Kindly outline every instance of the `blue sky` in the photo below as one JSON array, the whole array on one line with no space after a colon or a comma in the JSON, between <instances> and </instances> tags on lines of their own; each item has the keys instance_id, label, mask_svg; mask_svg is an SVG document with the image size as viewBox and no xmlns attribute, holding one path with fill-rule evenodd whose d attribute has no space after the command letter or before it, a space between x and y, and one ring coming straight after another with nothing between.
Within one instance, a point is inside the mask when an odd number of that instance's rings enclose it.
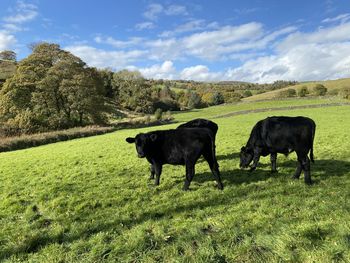
<instances>
[{"instance_id":1,"label":"blue sky","mask_svg":"<svg viewBox=\"0 0 350 263\"><path fill-rule=\"evenodd\" d=\"M18 1L0 0L0 50L11 49L16 51L20 60L30 53L27 45L34 42L45 41L57 43L63 48L80 57L89 65L101 68L109 67L114 70L128 69L139 70L146 78L187 79L206 81L231 80L257 82L272 82L276 80L318 80L350 77L350 0L266 1L261 0L249 1L201 1L197 0L181 1L158 1L134 0L122 1L102 0L98 1L78 0L73 1L63 0L59 1L39 0Z\"/></svg>"}]
</instances>

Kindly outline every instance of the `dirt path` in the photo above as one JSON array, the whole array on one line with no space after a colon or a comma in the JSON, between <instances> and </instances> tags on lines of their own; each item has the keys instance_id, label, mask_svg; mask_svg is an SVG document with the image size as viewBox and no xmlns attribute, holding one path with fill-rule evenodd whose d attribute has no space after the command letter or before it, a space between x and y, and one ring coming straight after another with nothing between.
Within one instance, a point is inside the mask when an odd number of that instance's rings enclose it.
<instances>
[{"instance_id":1,"label":"dirt path","mask_svg":"<svg viewBox=\"0 0 350 263\"><path fill-rule=\"evenodd\" d=\"M272 111L280 110L282 111L299 109L314 108L332 107L337 106L350 106L350 103L329 103L327 104L321 104L307 105L293 106L281 107L265 108L249 110L245 110L228 113L220 115L214 116L213 119L220 118L222 118L234 116L247 114L252 113L256 113Z\"/></svg>"}]
</instances>

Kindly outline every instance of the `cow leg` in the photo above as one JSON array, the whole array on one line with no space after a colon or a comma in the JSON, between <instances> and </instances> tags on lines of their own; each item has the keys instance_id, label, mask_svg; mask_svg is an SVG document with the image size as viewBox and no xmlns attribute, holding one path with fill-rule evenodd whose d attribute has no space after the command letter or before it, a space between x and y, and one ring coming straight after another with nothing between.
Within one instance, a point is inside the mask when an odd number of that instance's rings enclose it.
<instances>
[{"instance_id":1,"label":"cow leg","mask_svg":"<svg viewBox=\"0 0 350 263\"><path fill-rule=\"evenodd\" d=\"M299 179L301 174L302 168L302 163L301 158L298 157L297 168L293 177L293 179Z\"/></svg>"},{"instance_id":2,"label":"cow leg","mask_svg":"<svg viewBox=\"0 0 350 263\"><path fill-rule=\"evenodd\" d=\"M151 174L149 179L151 180L154 179L155 171L154 165L152 164L151 163L150 168Z\"/></svg>"},{"instance_id":3,"label":"cow leg","mask_svg":"<svg viewBox=\"0 0 350 263\"><path fill-rule=\"evenodd\" d=\"M162 165L157 163L153 164L153 165L155 173L156 177L155 175L155 185L159 185L160 181L160 177L162 172Z\"/></svg>"},{"instance_id":4,"label":"cow leg","mask_svg":"<svg viewBox=\"0 0 350 263\"><path fill-rule=\"evenodd\" d=\"M308 156L306 155L307 156L303 159L302 164L302 165L304 172L304 180L306 184L311 185L312 183L310 171L310 160Z\"/></svg>"},{"instance_id":5,"label":"cow leg","mask_svg":"<svg viewBox=\"0 0 350 263\"><path fill-rule=\"evenodd\" d=\"M250 169L250 171L254 171L258 165L260 157L260 153L262 153L258 150L254 150L253 164L252 165Z\"/></svg>"},{"instance_id":6,"label":"cow leg","mask_svg":"<svg viewBox=\"0 0 350 263\"><path fill-rule=\"evenodd\" d=\"M203 156L206 160L208 163L212 173L214 177L217 182L217 185L218 189L223 190L223 185L221 179L220 173L219 170L219 166L215 157L208 153L209 154L203 154Z\"/></svg>"},{"instance_id":7,"label":"cow leg","mask_svg":"<svg viewBox=\"0 0 350 263\"><path fill-rule=\"evenodd\" d=\"M277 153L271 153L270 157L271 163L271 171L272 173L276 173L277 171L276 165L277 163Z\"/></svg>"},{"instance_id":8,"label":"cow leg","mask_svg":"<svg viewBox=\"0 0 350 263\"><path fill-rule=\"evenodd\" d=\"M193 178L195 171L195 164L191 163L186 163L186 177L184 185L183 190L186 190L185 191L189 189L189 186Z\"/></svg>"}]
</instances>

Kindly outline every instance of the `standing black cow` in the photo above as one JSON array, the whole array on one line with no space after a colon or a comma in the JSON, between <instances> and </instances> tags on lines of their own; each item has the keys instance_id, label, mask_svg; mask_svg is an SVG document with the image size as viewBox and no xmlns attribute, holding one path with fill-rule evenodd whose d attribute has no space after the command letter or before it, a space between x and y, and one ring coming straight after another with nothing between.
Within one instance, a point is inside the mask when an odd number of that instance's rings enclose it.
<instances>
[{"instance_id":1,"label":"standing black cow","mask_svg":"<svg viewBox=\"0 0 350 263\"><path fill-rule=\"evenodd\" d=\"M282 116L278 117L269 117L258 122L253 128L246 146L241 148L240 157L240 168L246 168L253 161L251 168L251 171L255 170L258 164L260 156L266 156L271 154L271 160L272 172L276 172L276 165L277 153L282 153L286 155L294 151L296 152L298 160L298 165L293 178L298 179L300 176L302 170L304 170L304 179L306 184L311 184L310 165L310 160L314 162L313 149L313 143L315 134L316 124L312 119L304 117L287 117ZM310 152L310 159L307 154Z\"/></svg>"},{"instance_id":2,"label":"standing black cow","mask_svg":"<svg viewBox=\"0 0 350 263\"><path fill-rule=\"evenodd\" d=\"M178 126L177 128L206 128L210 129L213 133L214 137L214 139L218 130L218 126L215 122L205 119L197 118L185 123Z\"/></svg>"},{"instance_id":3,"label":"standing black cow","mask_svg":"<svg viewBox=\"0 0 350 263\"><path fill-rule=\"evenodd\" d=\"M140 133L134 138L129 137L125 140L129 143L135 143L138 156L141 158L145 157L152 166L151 175L152 180L156 174L155 185L159 185L160 177L163 164L182 165L186 165L186 177L183 189L187 191L195 173L195 165L197 161L202 155L208 163L211 170L217 182L219 189L223 189L223 185L221 181L219 169L215 153L214 137L212 132L208 129L198 128L184 128L180 129L167 130L159 131L155 131L147 133Z\"/></svg>"}]
</instances>

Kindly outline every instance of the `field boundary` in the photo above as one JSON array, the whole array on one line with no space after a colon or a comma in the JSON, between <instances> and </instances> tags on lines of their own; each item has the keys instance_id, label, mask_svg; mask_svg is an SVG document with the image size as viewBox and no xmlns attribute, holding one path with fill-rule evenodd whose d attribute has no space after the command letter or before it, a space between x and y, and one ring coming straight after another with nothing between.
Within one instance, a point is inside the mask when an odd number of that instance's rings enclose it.
<instances>
[{"instance_id":1,"label":"field boundary","mask_svg":"<svg viewBox=\"0 0 350 263\"><path fill-rule=\"evenodd\" d=\"M281 107L262 108L258 109L248 110L237 111L220 115L217 115L213 117L213 119L224 118L234 116L242 115L246 114L255 113L265 112L279 110L283 111L288 110L292 110L310 108L321 108L325 107L344 106L350 106L350 103L345 102L343 103L328 103L324 104L304 105L291 106Z\"/></svg>"}]
</instances>

